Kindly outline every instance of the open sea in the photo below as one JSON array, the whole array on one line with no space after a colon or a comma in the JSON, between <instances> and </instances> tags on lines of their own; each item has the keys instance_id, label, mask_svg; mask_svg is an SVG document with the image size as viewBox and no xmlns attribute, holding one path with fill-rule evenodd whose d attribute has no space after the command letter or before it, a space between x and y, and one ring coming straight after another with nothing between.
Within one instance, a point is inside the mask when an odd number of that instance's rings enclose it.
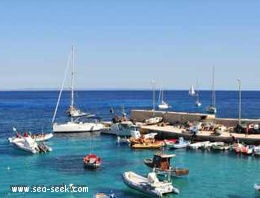
<instances>
[{"instance_id":1,"label":"open sea","mask_svg":"<svg viewBox=\"0 0 260 198\"><path fill-rule=\"evenodd\" d=\"M20 131L30 131L34 133L53 131L51 122L58 97L58 91L0 91L0 98L0 197L66 197L70 198L79 197L91 197L98 192L114 193L121 198L137 198L146 197L145 195L129 188L123 183L121 176L124 171L133 171L139 174L147 174L150 170L143 162L144 158L152 157L155 150L133 150L126 145L117 145L115 137L98 133L66 134L56 134L46 143L54 149L51 153L33 155L13 148L8 142L6 138L15 135L11 128L15 127ZM242 156L229 152L218 153L186 150L170 150L166 152L177 154L173 161L176 166L188 168L191 172L187 177L173 178L173 183L180 191L180 195L170 194L165 197L192 198L260 198L260 193L255 191L253 185L260 182L260 158ZM152 90L145 91L75 91L75 105L82 110L97 114L104 120L111 120L112 116L110 112L111 107L119 115L123 108L128 115L131 109L152 109ZM172 107L171 111L198 112L204 113L206 108L210 104L211 96L211 91L200 91L200 99L203 105L199 108L194 106L194 98L188 97L188 91L164 91L165 99ZM238 118L238 91L216 91L217 117ZM10 185L25 185L32 187L44 185L46 187L57 185L84 185L88 186L88 192L43 192L15 193L11 192ZM242 91L242 118L260 118L260 91ZM82 157L91 151L100 156L103 163L98 170L91 171L83 168ZM69 92L63 92L61 101L56 119L59 123L67 120L65 112L69 105ZM158 91L155 97L158 98Z\"/></svg>"}]
</instances>

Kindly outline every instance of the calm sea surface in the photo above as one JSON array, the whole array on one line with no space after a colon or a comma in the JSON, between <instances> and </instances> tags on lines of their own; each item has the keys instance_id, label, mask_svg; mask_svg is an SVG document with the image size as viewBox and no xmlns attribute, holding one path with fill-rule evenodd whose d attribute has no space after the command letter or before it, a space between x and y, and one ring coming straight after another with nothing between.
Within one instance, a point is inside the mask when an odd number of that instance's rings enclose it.
<instances>
[{"instance_id":1,"label":"calm sea surface","mask_svg":"<svg viewBox=\"0 0 260 198\"><path fill-rule=\"evenodd\" d=\"M95 192L115 192L118 197L132 198L137 197L145 197L144 195L128 188L121 179L122 172L130 170L140 174L147 174L150 169L144 165L143 159L153 155L154 150L133 150L125 145L116 145L114 136L100 135L100 133L62 134L56 135L46 143L54 149L51 153L32 155L15 149L8 143L7 138L14 135L12 128L16 127L19 131L44 132L51 132L52 127L51 122L58 96L58 91L11 91L9 92L0 92L0 162L0 197L92 197ZM186 177L173 179L173 183L180 191L179 195L172 194L165 197L194 198L243 198L260 197L260 193L255 192L253 188L254 183L260 183L260 158L241 156L229 152L223 153L202 152L202 151L171 150L168 152L177 154L173 161L176 166L190 168L190 174ZM152 91L80 91L75 93L75 104L82 109L96 114L106 120L111 120L110 108L112 107L116 113L120 113L123 108L129 115L130 109L152 109ZM210 103L211 91L200 91L202 106L198 108L194 106L194 98L189 97L187 91L165 91L166 101L170 103L173 111L203 112ZM87 193L57 193L53 192L29 193L12 193L9 185L43 185L47 186L64 184L85 185L89 188ZM238 91L216 91L216 105L218 109L217 117L238 117ZM260 91L242 91L242 118L260 118ZM99 155L103 161L101 168L95 171L84 170L82 163L82 157L91 151ZM56 120L61 122L67 119L65 112L69 105L69 93L64 91Z\"/></svg>"}]
</instances>

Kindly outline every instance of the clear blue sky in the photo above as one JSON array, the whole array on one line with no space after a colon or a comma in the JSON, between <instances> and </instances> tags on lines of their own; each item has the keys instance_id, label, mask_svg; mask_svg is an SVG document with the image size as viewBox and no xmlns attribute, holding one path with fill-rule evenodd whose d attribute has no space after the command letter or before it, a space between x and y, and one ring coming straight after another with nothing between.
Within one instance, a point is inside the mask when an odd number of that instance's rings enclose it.
<instances>
[{"instance_id":1,"label":"clear blue sky","mask_svg":"<svg viewBox=\"0 0 260 198\"><path fill-rule=\"evenodd\" d=\"M238 89L237 77L241 79L243 89L260 90L260 1L228 0L217 0L213 1L203 0L37 0L1 0L0 5L0 90L11 89L58 89L63 79L67 59L72 43L76 48L76 88L83 89L151 89L151 81L155 80L158 86L168 89L187 89L198 80L200 89L211 89L211 78L212 66L215 66L215 88L221 90Z\"/></svg>"}]
</instances>

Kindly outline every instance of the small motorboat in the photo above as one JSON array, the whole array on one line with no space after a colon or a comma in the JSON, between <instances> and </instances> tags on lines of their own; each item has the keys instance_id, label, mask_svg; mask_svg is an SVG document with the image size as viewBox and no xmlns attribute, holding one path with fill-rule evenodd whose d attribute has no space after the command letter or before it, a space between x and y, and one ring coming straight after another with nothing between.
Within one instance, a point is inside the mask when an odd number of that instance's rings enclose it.
<instances>
[{"instance_id":1,"label":"small motorboat","mask_svg":"<svg viewBox=\"0 0 260 198\"><path fill-rule=\"evenodd\" d=\"M176 143L177 139L173 138L169 139L164 139L164 141L165 145L170 144Z\"/></svg>"},{"instance_id":2,"label":"small motorboat","mask_svg":"<svg viewBox=\"0 0 260 198\"><path fill-rule=\"evenodd\" d=\"M161 117L150 117L152 118L145 119L145 124L150 125L156 124L162 121L164 119Z\"/></svg>"},{"instance_id":3,"label":"small motorboat","mask_svg":"<svg viewBox=\"0 0 260 198\"><path fill-rule=\"evenodd\" d=\"M129 120L125 120L123 121L113 123L115 122L113 122L110 127L107 133L109 134L113 134L119 136L125 136L129 137L133 134L131 133L140 133L139 131L140 127L133 123L133 122Z\"/></svg>"},{"instance_id":4,"label":"small motorboat","mask_svg":"<svg viewBox=\"0 0 260 198\"><path fill-rule=\"evenodd\" d=\"M260 184L254 184L254 186L255 190L260 191Z\"/></svg>"},{"instance_id":5,"label":"small motorboat","mask_svg":"<svg viewBox=\"0 0 260 198\"><path fill-rule=\"evenodd\" d=\"M13 131L16 132L16 136L15 136L8 138L8 140L10 143L17 138L19 138L31 136L31 138L38 142L40 141L44 141L48 140L53 137L53 133L44 133L32 134L29 132L23 132L25 133L18 132L16 128L14 127L13 126Z\"/></svg>"},{"instance_id":6,"label":"small motorboat","mask_svg":"<svg viewBox=\"0 0 260 198\"><path fill-rule=\"evenodd\" d=\"M152 196L161 197L166 194L170 193L174 193L179 194L179 190L175 187L172 184L172 182L166 181L159 181L159 179L157 177L155 172L150 172L147 177L144 177L135 173L131 171L127 171L129 172L124 172L122 176L123 178L124 183L131 188L141 192Z\"/></svg>"},{"instance_id":7,"label":"small motorboat","mask_svg":"<svg viewBox=\"0 0 260 198\"><path fill-rule=\"evenodd\" d=\"M137 144L152 143L156 142L155 137L157 134L158 133L153 133L143 134L141 135L139 131L133 131L132 133L131 131L131 136L128 140L128 142L132 145Z\"/></svg>"},{"instance_id":8,"label":"small motorboat","mask_svg":"<svg viewBox=\"0 0 260 198\"><path fill-rule=\"evenodd\" d=\"M20 137L15 139L11 142L15 147L25 151L33 153L33 154L37 153L48 152L53 150L45 144L43 142L38 144L35 140L30 137L32 136L27 136L29 137Z\"/></svg>"},{"instance_id":9,"label":"small motorboat","mask_svg":"<svg viewBox=\"0 0 260 198\"><path fill-rule=\"evenodd\" d=\"M216 147L215 148L218 146L222 146L220 147L226 146L224 142L211 142L207 144L206 144L201 147L202 150L211 150L212 147Z\"/></svg>"},{"instance_id":10,"label":"small motorboat","mask_svg":"<svg viewBox=\"0 0 260 198\"><path fill-rule=\"evenodd\" d=\"M166 146L167 147L171 149L173 149L186 148L190 143L190 141L185 141L183 137L179 137L179 138L175 143L165 142Z\"/></svg>"},{"instance_id":11,"label":"small motorboat","mask_svg":"<svg viewBox=\"0 0 260 198\"><path fill-rule=\"evenodd\" d=\"M43 141L45 141L51 139L53 137L53 133L41 133L37 134L32 134L31 136L34 140L38 142Z\"/></svg>"},{"instance_id":12,"label":"small motorboat","mask_svg":"<svg viewBox=\"0 0 260 198\"><path fill-rule=\"evenodd\" d=\"M160 141L154 141L156 142L152 142L136 143L131 145L131 148L138 149L158 149L164 146L164 143Z\"/></svg>"},{"instance_id":13,"label":"small motorboat","mask_svg":"<svg viewBox=\"0 0 260 198\"><path fill-rule=\"evenodd\" d=\"M116 194L114 193L109 193L111 194L100 192L102 193L98 192L100 193L96 193L93 197L94 198L117 198Z\"/></svg>"},{"instance_id":14,"label":"small motorboat","mask_svg":"<svg viewBox=\"0 0 260 198\"><path fill-rule=\"evenodd\" d=\"M87 168L95 169L99 167L100 167L101 163L101 160L97 155L93 154L90 154L86 155L83 159L84 167Z\"/></svg>"},{"instance_id":15,"label":"small motorboat","mask_svg":"<svg viewBox=\"0 0 260 198\"><path fill-rule=\"evenodd\" d=\"M155 169L155 171L158 175L162 175L166 176L170 175L171 176L181 176L188 175L189 173L189 169L183 168L179 168L171 166L171 158L176 156L174 155L176 154L167 154L160 152L154 154L153 159L149 158L144 159L144 163L149 167Z\"/></svg>"},{"instance_id":16,"label":"small motorboat","mask_svg":"<svg viewBox=\"0 0 260 198\"><path fill-rule=\"evenodd\" d=\"M260 146L254 146L253 151L253 155L256 156L260 156Z\"/></svg>"},{"instance_id":17,"label":"small motorboat","mask_svg":"<svg viewBox=\"0 0 260 198\"><path fill-rule=\"evenodd\" d=\"M222 145L212 145L211 148L212 151L226 151L230 149L230 145L226 144Z\"/></svg>"},{"instance_id":18,"label":"small motorboat","mask_svg":"<svg viewBox=\"0 0 260 198\"><path fill-rule=\"evenodd\" d=\"M15 139L11 142L15 147L25 151L30 152L34 154L39 152L38 144L29 136L27 137L17 138Z\"/></svg>"},{"instance_id":19,"label":"small motorboat","mask_svg":"<svg viewBox=\"0 0 260 198\"><path fill-rule=\"evenodd\" d=\"M199 142L193 143L188 145L188 148L193 149L198 149L205 146L206 145L210 143L210 141L202 141L204 142Z\"/></svg>"},{"instance_id":20,"label":"small motorboat","mask_svg":"<svg viewBox=\"0 0 260 198\"><path fill-rule=\"evenodd\" d=\"M19 135L7 138L9 139L7 140L11 143L18 138L26 137L30 136L33 140L38 141L36 142L46 141L53 137L53 134L51 133L47 133L49 134L38 134L25 136Z\"/></svg>"}]
</instances>

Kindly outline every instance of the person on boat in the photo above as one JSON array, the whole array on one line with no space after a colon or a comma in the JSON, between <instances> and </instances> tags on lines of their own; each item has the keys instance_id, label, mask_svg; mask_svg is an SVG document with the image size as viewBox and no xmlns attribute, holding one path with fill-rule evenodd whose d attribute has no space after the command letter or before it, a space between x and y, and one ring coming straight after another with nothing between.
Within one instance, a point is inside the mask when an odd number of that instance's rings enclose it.
<instances>
[{"instance_id":1,"label":"person on boat","mask_svg":"<svg viewBox=\"0 0 260 198\"><path fill-rule=\"evenodd\" d=\"M141 137L139 139L140 143L143 144L145 143L145 139L143 135L141 135Z\"/></svg>"},{"instance_id":2,"label":"person on boat","mask_svg":"<svg viewBox=\"0 0 260 198\"><path fill-rule=\"evenodd\" d=\"M234 135L230 134L230 135L232 139L232 143L236 143L237 141L237 140Z\"/></svg>"},{"instance_id":3,"label":"person on boat","mask_svg":"<svg viewBox=\"0 0 260 198\"><path fill-rule=\"evenodd\" d=\"M17 133L16 137L19 138L23 137L22 136L20 132L17 132Z\"/></svg>"},{"instance_id":4,"label":"person on boat","mask_svg":"<svg viewBox=\"0 0 260 198\"><path fill-rule=\"evenodd\" d=\"M249 132L249 128L247 124L246 129L245 133L246 131L245 136L247 136Z\"/></svg>"}]
</instances>

